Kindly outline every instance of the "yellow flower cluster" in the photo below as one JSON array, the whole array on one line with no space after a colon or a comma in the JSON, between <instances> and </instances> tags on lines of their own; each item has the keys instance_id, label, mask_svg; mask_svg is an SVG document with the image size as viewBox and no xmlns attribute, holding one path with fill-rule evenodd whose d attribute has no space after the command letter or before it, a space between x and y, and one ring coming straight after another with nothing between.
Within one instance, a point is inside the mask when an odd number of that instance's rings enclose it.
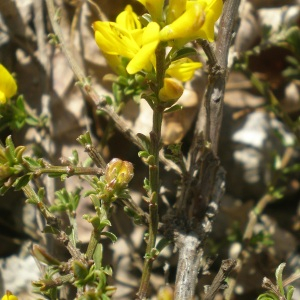
<instances>
[{"instance_id":1,"label":"yellow flower cluster","mask_svg":"<svg viewBox=\"0 0 300 300\"><path fill-rule=\"evenodd\" d=\"M120 75L129 74L134 74L140 71L150 72L155 69L156 65L155 50L160 42L164 42L175 49L179 49L188 42L199 38L213 41L214 37L214 25L222 12L223 4L223 0L170 0L168 6L164 9L165 0L138 0L147 9L151 16L151 20L144 28L137 16L133 11L131 6L127 5L124 11L119 14L115 22L106 22L98 21L93 23L93 28L95 32L95 40L110 65L116 73ZM192 79L196 69L200 68L202 64L198 62L194 62L188 58L183 58L171 62L166 71L166 76L170 76L172 79L163 82L172 88L170 92L174 97L174 90L179 91L179 86L175 88L177 81L184 82ZM124 58L129 61L125 68L121 62ZM166 95L167 91L165 90L160 93Z\"/></svg>"},{"instance_id":2,"label":"yellow flower cluster","mask_svg":"<svg viewBox=\"0 0 300 300\"><path fill-rule=\"evenodd\" d=\"M5 67L1 64L0 65L0 104L2 104L6 103L7 99L12 97L16 94L17 90L17 85L13 77L12 76Z\"/></svg>"}]
</instances>

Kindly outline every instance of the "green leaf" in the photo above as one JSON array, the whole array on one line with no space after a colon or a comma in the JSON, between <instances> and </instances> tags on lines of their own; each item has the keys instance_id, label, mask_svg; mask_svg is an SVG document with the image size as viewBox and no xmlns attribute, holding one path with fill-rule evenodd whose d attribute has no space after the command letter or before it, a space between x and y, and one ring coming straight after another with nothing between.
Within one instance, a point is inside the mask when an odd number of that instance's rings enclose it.
<instances>
[{"instance_id":1,"label":"green leaf","mask_svg":"<svg viewBox=\"0 0 300 300\"><path fill-rule=\"evenodd\" d=\"M295 172L299 172L300 170L300 164L298 163L294 164L292 166L284 168L283 171L284 174L294 173Z\"/></svg>"},{"instance_id":2,"label":"green leaf","mask_svg":"<svg viewBox=\"0 0 300 300\"><path fill-rule=\"evenodd\" d=\"M107 282L106 276L104 271L102 269L101 271L97 273L98 281L97 290L104 290L106 286Z\"/></svg>"},{"instance_id":3,"label":"green leaf","mask_svg":"<svg viewBox=\"0 0 300 300\"><path fill-rule=\"evenodd\" d=\"M149 152L150 146L150 141L149 137L148 137L141 133L138 133L137 136L138 137L140 141L143 146L144 149Z\"/></svg>"},{"instance_id":4,"label":"green leaf","mask_svg":"<svg viewBox=\"0 0 300 300\"><path fill-rule=\"evenodd\" d=\"M282 296L284 296L284 290L282 278L282 274L284 269L286 265L286 263L281 263L276 270L275 274L276 278L277 285Z\"/></svg>"},{"instance_id":5,"label":"green leaf","mask_svg":"<svg viewBox=\"0 0 300 300\"><path fill-rule=\"evenodd\" d=\"M26 150L25 146L18 146L15 150L15 156L18 162L18 163L22 163L23 161L22 157L25 150Z\"/></svg>"},{"instance_id":6,"label":"green leaf","mask_svg":"<svg viewBox=\"0 0 300 300\"><path fill-rule=\"evenodd\" d=\"M42 188L39 188L38 193L37 192L38 197L42 203L43 201L43 200L45 197L45 190L42 186Z\"/></svg>"},{"instance_id":7,"label":"green leaf","mask_svg":"<svg viewBox=\"0 0 300 300\"><path fill-rule=\"evenodd\" d=\"M87 132L82 135L81 135L76 139L82 146L91 145L92 145L92 140L89 132L87 130Z\"/></svg>"},{"instance_id":8,"label":"green leaf","mask_svg":"<svg viewBox=\"0 0 300 300\"><path fill-rule=\"evenodd\" d=\"M134 210L127 206L124 207L124 212L131 218L137 217L136 216L136 212Z\"/></svg>"},{"instance_id":9,"label":"green leaf","mask_svg":"<svg viewBox=\"0 0 300 300\"><path fill-rule=\"evenodd\" d=\"M117 82L119 85L128 86L129 82L128 83L128 79L123 76L118 76L117 81Z\"/></svg>"},{"instance_id":10,"label":"green leaf","mask_svg":"<svg viewBox=\"0 0 300 300\"><path fill-rule=\"evenodd\" d=\"M103 247L102 244L98 243L94 252L93 257L93 258L95 265L96 270L100 270L102 266Z\"/></svg>"},{"instance_id":11,"label":"green leaf","mask_svg":"<svg viewBox=\"0 0 300 300\"><path fill-rule=\"evenodd\" d=\"M21 189L28 184L28 183L31 179L32 178L32 174L27 174L17 179L16 180L13 185L16 191L20 190Z\"/></svg>"},{"instance_id":12,"label":"green leaf","mask_svg":"<svg viewBox=\"0 0 300 300\"><path fill-rule=\"evenodd\" d=\"M105 96L105 100L108 105L112 105L113 103L113 101L111 97L107 96Z\"/></svg>"},{"instance_id":13,"label":"green leaf","mask_svg":"<svg viewBox=\"0 0 300 300\"><path fill-rule=\"evenodd\" d=\"M103 293L102 298L101 300L110 300L111 298L104 294Z\"/></svg>"},{"instance_id":14,"label":"green leaf","mask_svg":"<svg viewBox=\"0 0 300 300\"><path fill-rule=\"evenodd\" d=\"M279 300L277 296L275 294L267 293L263 293L265 294L261 294L257 299L258 300Z\"/></svg>"},{"instance_id":15,"label":"green leaf","mask_svg":"<svg viewBox=\"0 0 300 300\"><path fill-rule=\"evenodd\" d=\"M33 169L39 168L43 167L42 166L40 162L42 161L29 157L23 157L23 159L29 166L29 167Z\"/></svg>"},{"instance_id":16,"label":"green leaf","mask_svg":"<svg viewBox=\"0 0 300 300\"><path fill-rule=\"evenodd\" d=\"M26 124L30 125L31 126L38 126L40 125L40 121L37 119L31 116L27 117L25 120ZM22 123L23 125L22 126L25 124L23 123Z\"/></svg>"},{"instance_id":17,"label":"green leaf","mask_svg":"<svg viewBox=\"0 0 300 300\"><path fill-rule=\"evenodd\" d=\"M79 261L73 261L72 267L75 277L81 280L84 280L86 278L89 273L89 272L86 266L84 265Z\"/></svg>"},{"instance_id":18,"label":"green leaf","mask_svg":"<svg viewBox=\"0 0 300 300\"><path fill-rule=\"evenodd\" d=\"M68 160L73 164L71 165L77 166L79 161L79 158L77 150L73 150L72 152L72 156L68 157Z\"/></svg>"},{"instance_id":19,"label":"green leaf","mask_svg":"<svg viewBox=\"0 0 300 300\"><path fill-rule=\"evenodd\" d=\"M166 238L162 238L157 244L155 248L160 252L166 247L170 244L171 244L171 240L170 240Z\"/></svg>"},{"instance_id":20,"label":"green leaf","mask_svg":"<svg viewBox=\"0 0 300 300\"><path fill-rule=\"evenodd\" d=\"M18 97L16 101L16 106L22 111L26 113L26 111L25 106L24 101L25 103L23 95L22 95L18 96Z\"/></svg>"},{"instance_id":21,"label":"green leaf","mask_svg":"<svg viewBox=\"0 0 300 300\"><path fill-rule=\"evenodd\" d=\"M114 83L112 85L112 90L115 100L116 104L118 104L122 102L123 98L123 94L122 90L118 84Z\"/></svg>"},{"instance_id":22,"label":"green leaf","mask_svg":"<svg viewBox=\"0 0 300 300\"><path fill-rule=\"evenodd\" d=\"M46 249L45 249L40 246L35 244L34 246L33 244L32 252L33 256L39 261L44 263L47 265L60 265L60 261L59 261L48 253L47 253Z\"/></svg>"},{"instance_id":23,"label":"green leaf","mask_svg":"<svg viewBox=\"0 0 300 300\"><path fill-rule=\"evenodd\" d=\"M288 286L287 289L287 297L286 295L287 300L292 300L292 298L295 288L292 286Z\"/></svg>"},{"instance_id":24,"label":"green leaf","mask_svg":"<svg viewBox=\"0 0 300 300\"><path fill-rule=\"evenodd\" d=\"M169 113L177 111L182 110L183 106L178 104L176 104L172 106L164 111L164 113Z\"/></svg>"},{"instance_id":25,"label":"green leaf","mask_svg":"<svg viewBox=\"0 0 300 300\"><path fill-rule=\"evenodd\" d=\"M197 50L191 47L184 47L186 48L182 48L175 52L173 56L171 57L171 61L174 61L183 58L198 55Z\"/></svg>"},{"instance_id":26,"label":"green leaf","mask_svg":"<svg viewBox=\"0 0 300 300\"><path fill-rule=\"evenodd\" d=\"M103 269L103 271L106 275L111 276L112 276L113 272L111 267L109 266L105 266Z\"/></svg>"},{"instance_id":27,"label":"green leaf","mask_svg":"<svg viewBox=\"0 0 300 300\"><path fill-rule=\"evenodd\" d=\"M111 232L105 231L106 232L101 232L101 235L103 235L107 237L114 243L117 241L117 236Z\"/></svg>"},{"instance_id":28,"label":"green leaf","mask_svg":"<svg viewBox=\"0 0 300 300\"><path fill-rule=\"evenodd\" d=\"M68 178L68 174L63 174L59 176L58 174L58 176L54 174L50 174L47 176L55 178L57 177L61 177L60 178L62 182L66 180ZM52 175L54 176L51 176Z\"/></svg>"},{"instance_id":29,"label":"green leaf","mask_svg":"<svg viewBox=\"0 0 300 300\"><path fill-rule=\"evenodd\" d=\"M12 185L8 186L4 186L4 185L0 187L0 195L4 195L9 189L11 186Z\"/></svg>"}]
</instances>

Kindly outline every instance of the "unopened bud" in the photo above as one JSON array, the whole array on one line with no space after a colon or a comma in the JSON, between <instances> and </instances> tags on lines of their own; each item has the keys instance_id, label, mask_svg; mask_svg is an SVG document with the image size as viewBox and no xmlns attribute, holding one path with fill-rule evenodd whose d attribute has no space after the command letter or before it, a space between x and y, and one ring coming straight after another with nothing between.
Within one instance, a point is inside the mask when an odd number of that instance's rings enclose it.
<instances>
[{"instance_id":1,"label":"unopened bud","mask_svg":"<svg viewBox=\"0 0 300 300\"><path fill-rule=\"evenodd\" d=\"M9 166L0 164L0 180L6 179L7 178L11 176L12 174L11 170Z\"/></svg>"},{"instance_id":2,"label":"unopened bud","mask_svg":"<svg viewBox=\"0 0 300 300\"><path fill-rule=\"evenodd\" d=\"M174 78L164 78L164 84L163 88L160 89L159 94L159 99L163 102L176 101L180 98L183 93L184 89L182 83L178 80Z\"/></svg>"},{"instance_id":3,"label":"unopened bud","mask_svg":"<svg viewBox=\"0 0 300 300\"><path fill-rule=\"evenodd\" d=\"M121 186L125 186L130 182L133 177L134 173L133 172L133 166L130 162L121 160L116 158L114 158L109 164L108 162L105 173L105 178L108 184L112 183L110 184Z\"/></svg>"}]
</instances>

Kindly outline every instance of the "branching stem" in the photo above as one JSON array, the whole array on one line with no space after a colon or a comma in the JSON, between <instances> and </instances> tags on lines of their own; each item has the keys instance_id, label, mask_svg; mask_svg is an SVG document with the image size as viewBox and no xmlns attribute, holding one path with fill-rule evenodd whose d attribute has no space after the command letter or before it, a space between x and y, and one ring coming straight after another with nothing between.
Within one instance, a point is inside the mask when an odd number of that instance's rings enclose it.
<instances>
[{"instance_id":1,"label":"branching stem","mask_svg":"<svg viewBox=\"0 0 300 300\"><path fill-rule=\"evenodd\" d=\"M150 145L149 154L154 158L149 165L149 184L150 188L149 195L149 228L145 259L142 276L140 287L138 293L137 292L138 299L145 299L149 288L152 265L155 258L153 255L153 250L155 246L158 227L158 198L160 186L159 181L159 155L161 139L161 130L163 114L163 109L159 104L158 91L163 87L165 58L165 48L159 45L156 51L157 70L156 68L157 78L157 102L153 111L153 119L152 130L150 133Z\"/></svg>"}]
</instances>

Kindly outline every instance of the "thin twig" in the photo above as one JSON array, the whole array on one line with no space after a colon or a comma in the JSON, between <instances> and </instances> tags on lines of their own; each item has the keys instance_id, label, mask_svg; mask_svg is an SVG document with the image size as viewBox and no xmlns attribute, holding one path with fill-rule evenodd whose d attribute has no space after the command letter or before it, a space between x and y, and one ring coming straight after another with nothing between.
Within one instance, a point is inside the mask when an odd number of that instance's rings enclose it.
<instances>
[{"instance_id":1,"label":"thin twig","mask_svg":"<svg viewBox=\"0 0 300 300\"><path fill-rule=\"evenodd\" d=\"M227 285L225 281L226 279L234 268L236 267L237 261L233 259L226 259L228 260L223 260L220 268L211 285L208 290L206 295L205 296L204 300L213 300L218 290L226 288Z\"/></svg>"}]
</instances>

